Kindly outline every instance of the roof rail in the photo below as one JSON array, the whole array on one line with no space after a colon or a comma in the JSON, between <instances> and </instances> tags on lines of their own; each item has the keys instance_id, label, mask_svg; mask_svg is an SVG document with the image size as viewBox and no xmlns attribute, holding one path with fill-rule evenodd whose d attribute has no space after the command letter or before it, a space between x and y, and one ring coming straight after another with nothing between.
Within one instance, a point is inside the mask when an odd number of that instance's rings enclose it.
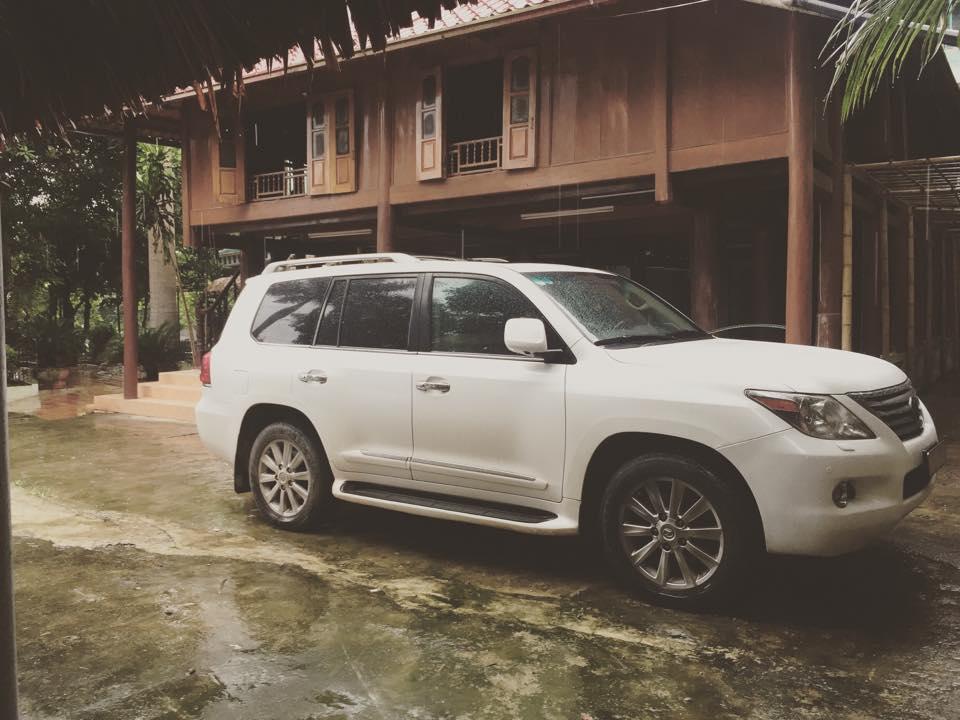
<instances>
[{"instance_id":1,"label":"roof rail","mask_svg":"<svg viewBox=\"0 0 960 720\"><path fill-rule=\"evenodd\" d=\"M475 262L498 263L509 263L510 261L502 258L492 257L476 257L473 258L468 259Z\"/></svg>"},{"instance_id":2,"label":"roof rail","mask_svg":"<svg viewBox=\"0 0 960 720\"><path fill-rule=\"evenodd\" d=\"M269 264L263 269L263 274L315 267L386 262L409 262L418 259L413 256L402 253L368 253L364 254L357 254L333 256L326 256L278 261Z\"/></svg>"}]
</instances>

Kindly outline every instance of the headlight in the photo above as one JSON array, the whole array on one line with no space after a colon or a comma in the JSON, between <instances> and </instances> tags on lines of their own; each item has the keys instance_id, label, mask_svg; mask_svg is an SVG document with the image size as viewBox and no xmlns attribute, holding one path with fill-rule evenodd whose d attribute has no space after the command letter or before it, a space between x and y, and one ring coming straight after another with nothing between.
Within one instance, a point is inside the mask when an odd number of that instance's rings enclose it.
<instances>
[{"instance_id":1,"label":"headlight","mask_svg":"<svg viewBox=\"0 0 960 720\"><path fill-rule=\"evenodd\" d=\"M747 390L746 395L772 412L806 435L817 438L837 440L870 439L875 437L874 433L853 413L831 396L794 393Z\"/></svg>"}]
</instances>

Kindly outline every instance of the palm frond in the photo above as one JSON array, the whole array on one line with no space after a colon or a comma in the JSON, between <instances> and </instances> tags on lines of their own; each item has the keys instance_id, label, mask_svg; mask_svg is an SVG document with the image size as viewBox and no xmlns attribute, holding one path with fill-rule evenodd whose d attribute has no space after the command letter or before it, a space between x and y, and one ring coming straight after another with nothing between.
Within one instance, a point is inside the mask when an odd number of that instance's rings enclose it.
<instances>
[{"instance_id":1,"label":"palm frond","mask_svg":"<svg viewBox=\"0 0 960 720\"><path fill-rule=\"evenodd\" d=\"M892 84L901 73L904 65L914 48L918 49L921 69L934 58L943 42L951 15L960 0L853 0L847 13L835 26L824 49L825 63L834 62L834 75L830 90L831 94L842 86L842 117L846 119L867 103L885 79Z\"/></svg>"}]
</instances>

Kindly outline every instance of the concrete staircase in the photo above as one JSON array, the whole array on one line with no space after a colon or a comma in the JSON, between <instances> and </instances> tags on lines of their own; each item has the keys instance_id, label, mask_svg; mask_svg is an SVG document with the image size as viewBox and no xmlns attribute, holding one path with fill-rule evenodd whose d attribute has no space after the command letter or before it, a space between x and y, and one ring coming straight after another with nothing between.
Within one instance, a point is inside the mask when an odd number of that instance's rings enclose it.
<instances>
[{"instance_id":1,"label":"concrete staircase","mask_svg":"<svg viewBox=\"0 0 960 720\"><path fill-rule=\"evenodd\" d=\"M93 412L109 412L195 423L194 409L201 396L201 389L198 370L181 371L160 373L158 382L139 383L137 399L124 399L122 394L115 394L95 396L90 408Z\"/></svg>"}]
</instances>

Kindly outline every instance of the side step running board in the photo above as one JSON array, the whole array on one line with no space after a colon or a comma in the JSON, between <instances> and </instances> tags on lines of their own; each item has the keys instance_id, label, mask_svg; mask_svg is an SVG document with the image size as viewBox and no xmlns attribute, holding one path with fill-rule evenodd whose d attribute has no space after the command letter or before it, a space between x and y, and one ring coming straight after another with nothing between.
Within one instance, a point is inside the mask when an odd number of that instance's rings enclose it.
<instances>
[{"instance_id":1,"label":"side step running board","mask_svg":"<svg viewBox=\"0 0 960 720\"><path fill-rule=\"evenodd\" d=\"M556 514L539 509L485 501L455 496L389 487L363 482L348 481L343 484L340 491L345 494L371 498L387 501L473 515L482 516L517 522L534 524L556 519Z\"/></svg>"}]
</instances>

